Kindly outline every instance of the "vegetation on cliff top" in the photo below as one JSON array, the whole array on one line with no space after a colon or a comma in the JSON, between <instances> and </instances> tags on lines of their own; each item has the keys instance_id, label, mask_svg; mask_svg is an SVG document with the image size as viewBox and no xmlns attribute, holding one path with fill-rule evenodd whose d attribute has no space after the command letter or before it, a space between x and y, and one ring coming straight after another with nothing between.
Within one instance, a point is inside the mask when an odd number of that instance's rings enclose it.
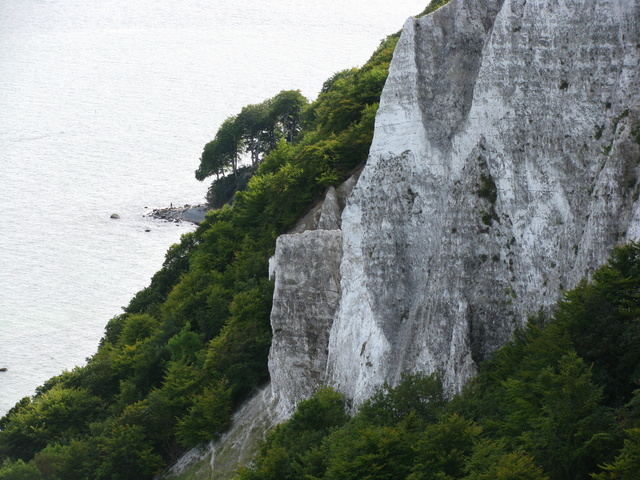
<instances>
[{"instance_id":1,"label":"vegetation on cliff top","mask_svg":"<svg viewBox=\"0 0 640 480\"><path fill-rule=\"evenodd\" d=\"M267 356L271 338L269 319L273 287L268 278L268 259L274 252L276 237L287 230L322 196L327 187L345 179L354 168L366 160L373 133L374 116L398 34L388 37L363 67L341 71L326 81L316 101L308 104L297 91L284 92L260 105L245 107L240 114L227 120L204 150L197 176L219 175L226 167L234 173L228 177L239 178L237 160L246 150L256 164L245 190L235 193L232 204L211 212L195 232L187 234L167 252L163 267L153 276L150 286L136 294L123 313L109 321L97 352L82 366L46 381L33 398L23 398L0 422L0 479L150 479L190 447L209 441L228 428L234 408L268 379ZM250 132L248 115L265 123Z\"/></svg>"},{"instance_id":2,"label":"vegetation on cliff top","mask_svg":"<svg viewBox=\"0 0 640 480\"><path fill-rule=\"evenodd\" d=\"M591 282L583 282L564 296L548 319L542 312L514 334L514 340L494 353L463 392L446 402L438 377L408 376L397 388L384 387L362 406L355 418L346 416L343 398L331 389L322 389L301 405L290 420L270 431L252 467L240 467L236 480L285 480L289 479L326 480L370 479L445 480L578 480L637 479L640 472L640 244L635 243L615 249L608 264L596 271Z\"/></svg>"}]
</instances>

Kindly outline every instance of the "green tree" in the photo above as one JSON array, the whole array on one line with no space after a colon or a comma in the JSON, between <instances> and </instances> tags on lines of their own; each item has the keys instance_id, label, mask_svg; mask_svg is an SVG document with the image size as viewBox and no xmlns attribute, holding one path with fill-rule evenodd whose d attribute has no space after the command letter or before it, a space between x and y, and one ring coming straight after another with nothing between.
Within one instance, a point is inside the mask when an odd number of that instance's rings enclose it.
<instances>
[{"instance_id":1,"label":"green tree","mask_svg":"<svg viewBox=\"0 0 640 480\"><path fill-rule=\"evenodd\" d=\"M241 132L246 152L250 153L252 166L255 166L260 162L261 156L267 153L275 147L277 139L276 130L276 126L271 114L271 99L259 104L248 105L243 107L237 118L237 122Z\"/></svg>"},{"instance_id":2,"label":"green tree","mask_svg":"<svg viewBox=\"0 0 640 480\"><path fill-rule=\"evenodd\" d=\"M280 127L284 138L290 143L293 143L295 135L300 133L302 117L302 110L308 103L307 99L301 94L300 90L289 90L287 91L282 91L271 99L270 110L270 115Z\"/></svg>"},{"instance_id":3,"label":"green tree","mask_svg":"<svg viewBox=\"0 0 640 480\"><path fill-rule=\"evenodd\" d=\"M609 410L601 405L602 389L593 384L590 372L575 352L570 352L561 358L557 367L548 367L542 370L534 381L528 382L513 379L509 379L504 383L511 411L507 421L520 432L519 441L524 449L534 454L536 459L555 480L587 478L587 473L595 468L606 445L611 439L609 434L613 426L613 418Z\"/></svg>"},{"instance_id":4,"label":"green tree","mask_svg":"<svg viewBox=\"0 0 640 480\"><path fill-rule=\"evenodd\" d=\"M123 326L117 341L117 345L132 345L145 340L156 334L159 328L159 321L148 314L132 314L123 316L124 322Z\"/></svg>"},{"instance_id":5,"label":"green tree","mask_svg":"<svg viewBox=\"0 0 640 480\"><path fill-rule=\"evenodd\" d=\"M204 392L194 398L193 403L188 412L179 422L177 426L177 434L181 444L187 447L192 447L218 438L231 424L231 412L232 408L231 391L225 382L221 381L210 387L205 388Z\"/></svg>"},{"instance_id":6,"label":"green tree","mask_svg":"<svg viewBox=\"0 0 640 480\"><path fill-rule=\"evenodd\" d=\"M190 322L187 322L181 331L177 334L173 336L168 340L167 345L171 353L171 357L172 361L187 364L194 364L198 359L198 353L202 351L204 344L202 334L198 334L190 329Z\"/></svg>"},{"instance_id":7,"label":"green tree","mask_svg":"<svg viewBox=\"0 0 640 480\"><path fill-rule=\"evenodd\" d=\"M83 441L73 439L67 444L63 445L58 443L49 445L35 455L33 462L41 473L43 480L84 480L92 477L92 473L96 466L95 450L91 444Z\"/></svg>"},{"instance_id":8,"label":"green tree","mask_svg":"<svg viewBox=\"0 0 640 480\"><path fill-rule=\"evenodd\" d=\"M465 464L472 455L474 446L483 430L473 422L454 414L443 418L437 423L427 426L414 448L416 452L416 458L412 468L411 474L406 480L421 480L461 478L465 470Z\"/></svg>"},{"instance_id":9,"label":"green tree","mask_svg":"<svg viewBox=\"0 0 640 480\"><path fill-rule=\"evenodd\" d=\"M633 242L627 245L615 248L612 253L609 262L594 273L592 282L583 281L574 289L566 293L562 301L558 304L554 316L562 327L572 338L577 352L588 363L593 365L593 375L597 382L604 385L608 403L617 409L629 401L640 377L640 244Z\"/></svg>"},{"instance_id":10,"label":"green tree","mask_svg":"<svg viewBox=\"0 0 640 480\"><path fill-rule=\"evenodd\" d=\"M238 115L227 118L218 129L214 139L206 144L202 153L199 166L195 173L197 180L203 180L212 175L216 175L216 185L229 167L234 172L234 176L238 178L238 161L241 153L246 152L250 154L251 163L254 168L260 161L261 157L275 148L280 137L285 138L289 143L293 143L294 138L302 129L302 111L308 104L307 99L297 90L282 91L274 97L259 104L253 104L245 106Z\"/></svg>"},{"instance_id":11,"label":"green tree","mask_svg":"<svg viewBox=\"0 0 640 480\"><path fill-rule=\"evenodd\" d=\"M243 398L256 387L265 382L268 377L266 364L271 338L271 332L269 322L269 315L271 308L272 288L270 284L237 294L230 306L231 317L228 324L223 328L219 336L213 339L209 344L204 367L204 371L214 380L228 380L231 388L234 400Z\"/></svg>"},{"instance_id":12,"label":"green tree","mask_svg":"<svg viewBox=\"0 0 640 480\"><path fill-rule=\"evenodd\" d=\"M398 386L392 388L387 384L380 388L359 407L359 418L369 423L382 426L391 426L395 425L412 413L424 423L434 423L442 413L446 404L441 381L437 373L429 376L415 375L404 375Z\"/></svg>"},{"instance_id":13,"label":"green tree","mask_svg":"<svg viewBox=\"0 0 640 480\"><path fill-rule=\"evenodd\" d=\"M26 463L20 459L14 462L8 461L4 463L0 469L0 480L42 480L42 477L37 467L31 463Z\"/></svg>"},{"instance_id":14,"label":"green tree","mask_svg":"<svg viewBox=\"0 0 640 480\"><path fill-rule=\"evenodd\" d=\"M233 295L220 284L224 281L222 275L215 271L206 271L202 269L193 269L189 273L185 274L180 282L168 297L161 309L164 320L164 328L165 334L174 335L184 330L187 324L191 331L202 334L204 339L209 340L217 335L229 316L229 304Z\"/></svg>"},{"instance_id":15,"label":"green tree","mask_svg":"<svg viewBox=\"0 0 640 480\"><path fill-rule=\"evenodd\" d=\"M107 431L99 438L98 451L100 464L96 471L96 480L139 480L150 479L160 471L164 463L161 457L153 451L151 443L146 436L142 427L137 425L117 425Z\"/></svg>"},{"instance_id":16,"label":"green tree","mask_svg":"<svg viewBox=\"0 0 640 480\"><path fill-rule=\"evenodd\" d=\"M367 426L359 427L354 424L331 435L329 442L328 465L324 479L329 480L341 480L386 479L393 480L407 477L413 463L412 437L401 428Z\"/></svg>"},{"instance_id":17,"label":"green tree","mask_svg":"<svg viewBox=\"0 0 640 480\"><path fill-rule=\"evenodd\" d=\"M239 479L243 480L256 479L276 479L280 480L306 478L310 475L324 473L324 461L321 466L316 465L314 460L318 457L318 448L323 440L331 431L342 426L348 421L349 417L345 410L344 397L330 388L320 388L311 398L301 401L296 411L289 421L276 427L269 432L260 448L260 453L252 467L244 467L239 470Z\"/></svg>"},{"instance_id":18,"label":"green tree","mask_svg":"<svg viewBox=\"0 0 640 480\"><path fill-rule=\"evenodd\" d=\"M199 167L196 171L196 179L203 180L209 176L214 174L218 177L224 174L226 170L230 168L237 177L238 162L241 151L243 147L243 132L237 116L233 116L226 119L219 128L213 140L205 145L200 161Z\"/></svg>"},{"instance_id":19,"label":"green tree","mask_svg":"<svg viewBox=\"0 0 640 480\"><path fill-rule=\"evenodd\" d=\"M12 414L0 434L0 441L3 456L26 460L30 460L34 454L51 442L65 440L75 435L88 433L88 423L103 416L102 402L97 398L84 389L65 388L61 386L55 386Z\"/></svg>"},{"instance_id":20,"label":"green tree","mask_svg":"<svg viewBox=\"0 0 640 480\"><path fill-rule=\"evenodd\" d=\"M533 457L520 450L507 452L503 444L486 439L475 443L472 456L466 461L465 470L468 474L463 480L548 480L541 467L535 464Z\"/></svg>"},{"instance_id":21,"label":"green tree","mask_svg":"<svg viewBox=\"0 0 640 480\"><path fill-rule=\"evenodd\" d=\"M634 428L626 431L627 437L624 442L624 446L621 452L612 463L603 465L601 473L592 475L593 480L637 480L640 470L640 428Z\"/></svg>"},{"instance_id":22,"label":"green tree","mask_svg":"<svg viewBox=\"0 0 640 480\"><path fill-rule=\"evenodd\" d=\"M176 458L182 451L176 435L177 422L193 404L194 400L202 389L202 372L197 368L179 361L168 363L161 386L155 388L140 400L130 404L125 407L117 420L118 424L141 426L144 430L145 436L156 452L167 458Z\"/></svg>"},{"instance_id":23,"label":"green tree","mask_svg":"<svg viewBox=\"0 0 640 480\"><path fill-rule=\"evenodd\" d=\"M222 153L222 148L220 143L216 138L205 144L202 154L201 154L199 166L195 173L196 179L201 181L212 175L215 175L218 180L222 174L223 177L227 166L226 162L227 158Z\"/></svg>"}]
</instances>

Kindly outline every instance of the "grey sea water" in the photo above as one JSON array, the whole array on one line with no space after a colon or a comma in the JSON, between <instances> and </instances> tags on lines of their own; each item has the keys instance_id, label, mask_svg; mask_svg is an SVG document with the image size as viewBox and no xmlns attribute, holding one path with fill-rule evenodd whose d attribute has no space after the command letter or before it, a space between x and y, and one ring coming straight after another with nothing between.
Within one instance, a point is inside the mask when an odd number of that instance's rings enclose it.
<instances>
[{"instance_id":1,"label":"grey sea water","mask_svg":"<svg viewBox=\"0 0 640 480\"><path fill-rule=\"evenodd\" d=\"M427 0L320 0L308 3L297 0L140 0L133 2L125 0L0 0L0 321L0 367L9 369L0 373L0 415L50 377L80 364L95 351L107 320L120 312L136 292L148 284L152 275L161 265L166 249L194 226L165 223L142 216L151 208L202 202L207 188L192 177L204 144L211 139L221 122L247 104L260 102L284 89L300 89L310 100L316 97L323 81L336 71L363 64L385 36L399 30L407 17L423 11ZM108 218L118 212L120 221Z\"/></svg>"}]
</instances>

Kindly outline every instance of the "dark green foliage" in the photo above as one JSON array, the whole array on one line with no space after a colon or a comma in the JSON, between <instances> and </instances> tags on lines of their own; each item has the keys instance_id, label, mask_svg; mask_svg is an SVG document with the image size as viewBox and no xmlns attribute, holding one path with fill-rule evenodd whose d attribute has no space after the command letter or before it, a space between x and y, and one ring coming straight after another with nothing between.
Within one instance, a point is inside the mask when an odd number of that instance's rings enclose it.
<instances>
[{"instance_id":1,"label":"dark green foliage","mask_svg":"<svg viewBox=\"0 0 640 480\"><path fill-rule=\"evenodd\" d=\"M94 446L84 441L74 440L65 445L57 444L51 444L36 454L32 463L38 469L45 480L81 480L87 478L91 478L92 472L97 463Z\"/></svg>"},{"instance_id":2,"label":"dark green foliage","mask_svg":"<svg viewBox=\"0 0 640 480\"><path fill-rule=\"evenodd\" d=\"M492 205L496 202L497 198L497 189L495 183L492 176L485 174L481 174L481 182L480 186L476 192L479 197L487 199Z\"/></svg>"},{"instance_id":3,"label":"dark green foliage","mask_svg":"<svg viewBox=\"0 0 640 480\"><path fill-rule=\"evenodd\" d=\"M34 464L25 464L23 460L18 460L14 462L9 461L4 463L0 469L0 480L41 480L42 478L40 471Z\"/></svg>"},{"instance_id":4,"label":"dark green foliage","mask_svg":"<svg viewBox=\"0 0 640 480\"><path fill-rule=\"evenodd\" d=\"M425 423L433 423L444 410L446 404L441 382L438 376L405 376L398 386L393 388L385 384L382 388L378 389L374 395L360 406L359 417L369 423L380 426L393 426L411 415Z\"/></svg>"},{"instance_id":5,"label":"dark green foliage","mask_svg":"<svg viewBox=\"0 0 640 480\"><path fill-rule=\"evenodd\" d=\"M208 190L206 197L207 202L210 208L217 209L230 202L237 191L244 191L247 187L249 180L255 171L255 168L251 166L238 167L237 175L232 175L224 176L213 181Z\"/></svg>"},{"instance_id":6,"label":"dark green foliage","mask_svg":"<svg viewBox=\"0 0 640 480\"><path fill-rule=\"evenodd\" d=\"M608 404L614 407L620 407L630 400L640 376L640 244L633 243L622 248L616 248L612 254L610 262L595 273L591 283L582 282L579 286L567 293L556 309L555 316L563 327L567 330L573 339L577 353L589 364L593 364L593 374L596 381L604 386Z\"/></svg>"},{"instance_id":7,"label":"dark green foliage","mask_svg":"<svg viewBox=\"0 0 640 480\"><path fill-rule=\"evenodd\" d=\"M171 354L171 360L190 365L194 363L198 360L198 353L204 348L204 335L196 333L190 329L190 325L188 322L179 333L170 338L167 344L169 350Z\"/></svg>"},{"instance_id":8,"label":"dark green foliage","mask_svg":"<svg viewBox=\"0 0 640 480\"><path fill-rule=\"evenodd\" d=\"M200 161L200 165L196 173L196 179L201 180L213 174L217 176L222 175L229 169L237 175L238 162L243 146L243 126L238 120L238 116L233 116L226 119L220 127L213 140L205 145Z\"/></svg>"},{"instance_id":9,"label":"dark green foliage","mask_svg":"<svg viewBox=\"0 0 640 480\"><path fill-rule=\"evenodd\" d=\"M254 468L241 468L239 479L292 478L360 479L365 478L405 478L409 473L415 455L414 448L417 432L436 419L444 406L442 387L437 377L423 377L407 376L396 390L385 386L364 406L362 413L350 421L344 410L344 401L339 394L328 388L320 389L314 397L301 403L291 420L269 433Z\"/></svg>"},{"instance_id":10,"label":"dark green foliage","mask_svg":"<svg viewBox=\"0 0 640 480\"><path fill-rule=\"evenodd\" d=\"M287 425L290 432L295 433L307 431L323 431L327 432L336 427L342 426L349 418L345 411L344 397L330 388L320 388L313 397L300 403L295 413Z\"/></svg>"},{"instance_id":11,"label":"dark green foliage","mask_svg":"<svg viewBox=\"0 0 640 480\"><path fill-rule=\"evenodd\" d=\"M265 368L271 337L271 331L269 321L272 292L271 283L264 281L262 288L257 288L236 295L230 307L231 318L219 335L210 342L207 350L204 371L210 378L222 380L226 378L234 380L231 386L233 395L237 401L267 380L268 374Z\"/></svg>"},{"instance_id":12,"label":"dark green foliage","mask_svg":"<svg viewBox=\"0 0 640 480\"><path fill-rule=\"evenodd\" d=\"M601 473L593 476L593 480L637 480L640 469L640 428L634 428L626 431L626 438L624 442L624 447L612 463L604 465Z\"/></svg>"},{"instance_id":13,"label":"dark green foliage","mask_svg":"<svg viewBox=\"0 0 640 480\"><path fill-rule=\"evenodd\" d=\"M613 425L613 417L608 409L602 405L602 389L593 384L590 372L575 352L570 352L559 359L557 367L546 367L531 382L510 378L504 381L507 414L505 428L515 437L513 442L532 454L553 478L588 478L588 473L596 468L599 461L605 460L600 452L609 450Z\"/></svg>"},{"instance_id":14,"label":"dark green foliage","mask_svg":"<svg viewBox=\"0 0 640 480\"><path fill-rule=\"evenodd\" d=\"M289 91L283 91L276 95L270 102L269 116L271 120L276 127L281 129L282 138L292 144L295 137L301 130L302 111L307 106L308 102L306 98L302 96L299 90L291 90ZM275 142L272 142L270 150L275 146Z\"/></svg>"},{"instance_id":15,"label":"dark green foliage","mask_svg":"<svg viewBox=\"0 0 640 480\"><path fill-rule=\"evenodd\" d=\"M154 452L151 444L147 438L142 427L135 425L117 425L107 431L100 437L98 445L98 452L101 462L95 473L95 479L100 480L137 480L152 477L159 472L163 465L162 458Z\"/></svg>"},{"instance_id":16,"label":"dark green foliage","mask_svg":"<svg viewBox=\"0 0 640 480\"><path fill-rule=\"evenodd\" d=\"M209 176L215 174L217 179L224 174L228 159L223 154L220 142L215 139L205 144L200 160L200 165L195 174L196 179L203 180Z\"/></svg>"},{"instance_id":17,"label":"dark green foliage","mask_svg":"<svg viewBox=\"0 0 640 480\"><path fill-rule=\"evenodd\" d=\"M275 124L271 118L269 100L260 104L244 106L236 118L236 123L242 133L242 140L245 151L251 155L251 165L254 166L259 162L261 155L274 147L276 134L275 129Z\"/></svg>"},{"instance_id":18,"label":"dark green foliage","mask_svg":"<svg viewBox=\"0 0 640 480\"><path fill-rule=\"evenodd\" d=\"M231 422L231 412L232 408L231 391L226 387L225 382L219 382L217 385L205 388L204 392L196 396L192 403L187 415L183 416L177 426L177 435L182 445L190 447L205 443L216 438L227 429Z\"/></svg>"},{"instance_id":19,"label":"dark green foliage","mask_svg":"<svg viewBox=\"0 0 640 480\"><path fill-rule=\"evenodd\" d=\"M466 458L465 465L465 471L468 475L464 480L548 480L541 467L535 464L534 459L522 450L508 452L503 443L486 439L475 442L472 455Z\"/></svg>"},{"instance_id":20,"label":"dark green foliage","mask_svg":"<svg viewBox=\"0 0 640 480\"><path fill-rule=\"evenodd\" d=\"M356 428L353 424L332 434L328 439L325 446L327 453L327 468L322 478L336 480L385 479L392 480L400 478L406 478L413 462L414 454L412 450L413 437L405 430L400 428L369 426L363 426Z\"/></svg>"},{"instance_id":21,"label":"dark green foliage","mask_svg":"<svg viewBox=\"0 0 640 480\"><path fill-rule=\"evenodd\" d=\"M412 469L412 473L408 478L412 480L435 480L441 478L462 478L465 471L465 465L472 455L474 445L481 436L482 429L473 422L455 414L443 417L439 422L428 426L419 438L415 447L416 455Z\"/></svg>"},{"instance_id":22,"label":"dark green foliage","mask_svg":"<svg viewBox=\"0 0 640 480\"><path fill-rule=\"evenodd\" d=\"M214 139L206 144L200 159L200 164L195 173L196 179L201 180L215 174L218 182L230 168L237 180L239 174L238 163L241 153L250 153L251 166L255 167L260 161L262 156L268 153L275 148L280 137L292 144L297 134L301 131L302 109L308 105L307 99L303 97L299 90L281 91L274 97L259 104L245 106L238 115L227 118L218 129ZM218 191L218 196L217 200L221 200L220 194L229 195L225 192ZM238 191L242 182L246 185L246 181L235 183ZM216 190L223 188L220 183ZM225 186L230 186L229 182L225 182Z\"/></svg>"},{"instance_id":23,"label":"dark green foliage","mask_svg":"<svg viewBox=\"0 0 640 480\"><path fill-rule=\"evenodd\" d=\"M346 423L349 417L345 411L344 399L341 395L329 388L322 388L312 397L300 403L297 410L287 423L277 427L268 433L267 437L261 448L261 454L253 468L241 468L240 478L253 479L273 479L281 480L301 478L305 474L311 474L324 466L314 463L315 449L319 447L322 440L327 434Z\"/></svg>"},{"instance_id":24,"label":"dark green foliage","mask_svg":"<svg viewBox=\"0 0 640 480\"><path fill-rule=\"evenodd\" d=\"M66 388L59 386L54 387L37 397L31 402L22 404L20 408L11 412L4 420L5 425L0 433L0 454L23 460L30 460L36 452L45 447L49 443L63 441L69 438L88 433L90 423L98 419L103 415L101 401L84 389Z\"/></svg>"}]
</instances>

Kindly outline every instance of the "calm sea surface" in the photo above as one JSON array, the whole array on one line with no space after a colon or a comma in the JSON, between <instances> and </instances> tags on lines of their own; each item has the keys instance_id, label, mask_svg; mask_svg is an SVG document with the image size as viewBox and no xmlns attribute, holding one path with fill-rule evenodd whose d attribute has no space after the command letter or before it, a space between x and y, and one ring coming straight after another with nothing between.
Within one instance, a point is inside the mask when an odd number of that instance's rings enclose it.
<instances>
[{"instance_id":1,"label":"calm sea surface","mask_svg":"<svg viewBox=\"0 0 640 480\"><path fill-rule=\"evenodd\" d=\"M200 0L162 1L140 0L0 0L0 332L0 366L9 370L0 374L0 416L49 377L82 364L94 353L106 322L120 311L161 265L166 249L194 227L160 222L143 216L150 208L202 202L207 188L192 177L204 144L212 138L221 122L247 104L260 102L285 89L300 89L304 95L313 100L326 79L336 71L363 64L385 36L400 29L406 18L423 10L428 0L315 0ZM110 220L111 213L119 213L121 220Z\"/></svg>"}]
</instances>

